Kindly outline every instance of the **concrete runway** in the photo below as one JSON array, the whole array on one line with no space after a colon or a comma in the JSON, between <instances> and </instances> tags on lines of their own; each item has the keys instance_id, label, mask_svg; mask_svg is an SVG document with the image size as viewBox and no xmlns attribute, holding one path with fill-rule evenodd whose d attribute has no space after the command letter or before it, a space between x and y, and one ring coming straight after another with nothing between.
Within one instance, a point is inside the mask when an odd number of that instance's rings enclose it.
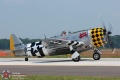
<instances>
[{"instance_id":1,"label":"concrete runway","mask_svg":"<svg viewBox=\"0 0 120 80\"><path fill-rule=\"evenodd\" d=\"M29 58L29 61L24 61L24 58L0 58L0 65L27 65L36 66L34 65L41 66L120 66L120 58L102 58L99 60L94 60L91 58L82 58L81 61L77 62L74 62L70 59L72 58Z\"/></svg>"},{"instance_id":2,"label":"concrete runway","mask_svg":"<svg viewBox=\"0 0 120 80\"><path fill-rule=\"evenodd\" d=\"M29 74L49 75L70 75L87 76L120 76L120 59L118 58L101 58L101 60L97 61L96 61L91 58L82 58L81 61L77 62L74 62L70 59L72 58L29 58L29 61L25 62L24 59L25 58L0 58L0 72L1 72L6 69L14 73L18 73L30 75Z\"/></svg>"}]
</instances>

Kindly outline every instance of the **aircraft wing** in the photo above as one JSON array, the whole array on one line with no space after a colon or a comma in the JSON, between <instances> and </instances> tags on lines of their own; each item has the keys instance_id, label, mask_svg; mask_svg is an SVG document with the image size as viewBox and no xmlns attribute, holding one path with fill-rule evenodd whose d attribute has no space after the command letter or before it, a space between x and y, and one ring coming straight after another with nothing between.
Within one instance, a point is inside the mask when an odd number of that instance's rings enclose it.
<instances>
[{"instance_id":1,"label":"aircraft wing","mask_svg":"<svg viewBox=\"0 0 120 80\"><path fill-rule=\"evenodd\" d=\"M69 40L57 39L46 39L45 42L46 42L48 47L57 49L58 48L69 48L69 46L72 46L74 48L80 47L84 45L84 42L73 41Z\"/></svg>"},{"instance_id":2,"label":"aircraft wing","mask_svg":"<svg viewBox=\"0 0 120 80\"><path fill-rule=\"evenodd\" d=\"M72 54L71 57L73 59L77 58L79 56L79 53L76 50L77 47L79 47L84 45L84 42L72 41L71 40L62 40L62 39L47 39L45 41L48 45L47 47L51 48L51 49L56 50L56 51L62 49L63 50L63 49L67 49L70 50L71 53ZM76 47L76 48L75 47Z\"/></svg>"}]
</instances>

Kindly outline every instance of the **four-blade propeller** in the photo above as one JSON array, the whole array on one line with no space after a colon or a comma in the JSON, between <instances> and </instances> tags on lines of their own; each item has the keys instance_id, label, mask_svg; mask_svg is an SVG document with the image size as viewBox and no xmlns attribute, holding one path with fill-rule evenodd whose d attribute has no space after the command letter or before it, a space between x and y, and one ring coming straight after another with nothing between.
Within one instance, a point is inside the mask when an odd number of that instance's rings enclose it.
<instances>
[{"instance_id":1,"label":"four-blade propeller","mask_svg":"<svg viewBox=\"0 0 120 80\"><path fill-rule=\"evenodd\" d=\"M104 32L103 30L105 38L105 40L108 44L111 49L112 49L112 53L114 53L115 49L115 47L114 43L111 38L110 35L112 34L113 28L111 23L109 23L109 28L107 29L103 21Z\"/></svg>"}]
</instances>

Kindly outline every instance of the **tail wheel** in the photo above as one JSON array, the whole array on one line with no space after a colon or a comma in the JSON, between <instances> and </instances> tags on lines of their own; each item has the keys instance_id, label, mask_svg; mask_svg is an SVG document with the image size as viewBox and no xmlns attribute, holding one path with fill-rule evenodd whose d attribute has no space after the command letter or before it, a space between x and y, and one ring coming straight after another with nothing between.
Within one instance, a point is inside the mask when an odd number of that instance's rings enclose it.
<instances>
[{"instance_id":1,"label":"tail wheel","mask_svg":"<svg viewBox=\"0 0 120 80\"><path fill-rule=\"evenodd\" d=\"M79 62L80 60L80 56L78 56L77 58L71 59L75 62Z\"/></svg>"},{"instance_id":2,"label":"tail wheel","mask_svg":"<svg viewBox=\"0 0 120 80\"><path fill-rule=\"evenodd\" d=\"M28 58L25 58L25 61L28 61Z\"/></svg>"},{"instance_id":3,"label":"tail wheel","mask_svg":"<svg viewBox=\"0 0 120 80\"><path fill-rule=\"evenodd\" d=\"M93 56L94 61L95 60L99 60L101 57L102 56L98 53L94 53Z\"/></svg>"}]
</instances>

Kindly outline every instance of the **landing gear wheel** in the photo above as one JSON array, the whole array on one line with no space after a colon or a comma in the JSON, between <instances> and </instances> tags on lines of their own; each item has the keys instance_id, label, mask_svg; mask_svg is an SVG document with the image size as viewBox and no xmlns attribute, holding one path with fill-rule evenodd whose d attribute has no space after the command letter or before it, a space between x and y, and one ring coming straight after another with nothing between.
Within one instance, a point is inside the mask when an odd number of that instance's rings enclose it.
<instances>
[{"instance_id":1,"label":"landing gear wheel","mask_svg":"<svg viewBox=\"0 0 120 80\"><path fill-rule=\"evenodd\" d=\"M28 58L25 58L25 61L28 61Z\"/></svg>"},{"instance_id":2,"label":"landing gear wheel","mask_svg":"<svg viewBox=\"0 0 120 80\"><path fill-rule=\"evenodd\" d=\"M95 60L99 60L101 57L102 56L98 53L94 53L93 56L94 61Z\"/></svg>"},{"instance_id":3,"label":"landing gear wheel","mask_svg":"<svg viewBox=\"0 0 120 80\"><path fill-rule=\"evenodd\" d=\"M76 57L78 58L72 59L74 62L79 62L80 60L80 56Z\"/></svg>"}]
</instances>

